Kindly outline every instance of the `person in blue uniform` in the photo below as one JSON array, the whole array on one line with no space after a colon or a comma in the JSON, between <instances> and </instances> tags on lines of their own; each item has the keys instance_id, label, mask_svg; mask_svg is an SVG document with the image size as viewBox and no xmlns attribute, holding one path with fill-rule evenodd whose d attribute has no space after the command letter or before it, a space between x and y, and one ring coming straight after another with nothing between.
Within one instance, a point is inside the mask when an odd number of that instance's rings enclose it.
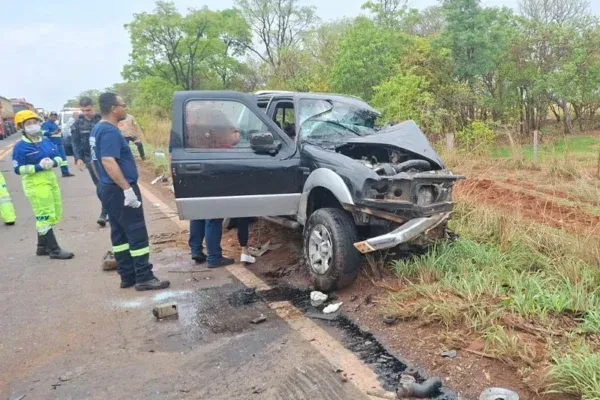
<instances>
[{"instance_id":1,"label":"person in blue uniform","mask_svg":"<svg viewBox=\"0 0 600 400\"><path fill-rule=\"evenodd\" d=\"M138 178L137 166L129 145L118 128L118 122L126 118L127 108L122 98L113 93L107 92L99 96L99 103L102 119L93 128L89 139L92 164L101 186L99 191L102 204L110 217L111 239L114 255L118 265L117 270L121 277L121 289L133 286L139 291L164 289L171 285L169 281L161 281L154 276L149 258L149 242L141 200L141 194L137 184Z\"/></svg>"},{"instance_id":2,"label":"person in blue uniform","mask_svg":"<svg viewBox=\"0 0 600 400\"><path fill-rule=\"evenodd\" d=\"M58 151L52 142L41 135L41 118L31 110L22 110L15 115L15 122L18 128L23 131L22 139L15 144L12 155L14 172L22 177L22 183L25 194L32 206L36 221L37 239L37 256L44 256L48 255L53 259L68 259L73 258L74 254L61 249L54 234L53 227L60 221L62 214L62 202L60 190L56 176L51 169L60 165L62 161Z\"/></svg>"},{"instance_id":3,"label":"person in blue uniform","mask_svg":"<svg viewBox=\"0 0 600 400\"><path fill-rule=\"evenodd\" d=\"M55 112L50 112L49 117L42 125L41 128L44 136L48 138L56 147L62 160L60 166L62 177L73 177L74 175L69 171L67 158L65 149L63 141L63 137L61 128L57 124L58 114Z\"/></svg>"}]
</instances>

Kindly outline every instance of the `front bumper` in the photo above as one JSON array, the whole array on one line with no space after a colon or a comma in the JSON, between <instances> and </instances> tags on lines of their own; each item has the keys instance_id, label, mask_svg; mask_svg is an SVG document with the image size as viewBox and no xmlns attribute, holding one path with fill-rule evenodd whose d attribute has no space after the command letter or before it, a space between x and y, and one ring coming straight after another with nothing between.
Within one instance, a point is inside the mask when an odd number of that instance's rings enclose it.
<instances>
[{"instance_id":1,"label":"front bumper","mask_svg":"<svg viewBox=\"0 0 600 400\"><path fill-rule=\"evenodd\" d=\"M382 250L392 248L400 244L408 242L414 239L436 227L448 219L451 214L448 212L428 217L411 219L395 230L389 233L372 238L359 242L354 243L355 248L363 254L378 250Z\"/></svg>"}]
</instances>

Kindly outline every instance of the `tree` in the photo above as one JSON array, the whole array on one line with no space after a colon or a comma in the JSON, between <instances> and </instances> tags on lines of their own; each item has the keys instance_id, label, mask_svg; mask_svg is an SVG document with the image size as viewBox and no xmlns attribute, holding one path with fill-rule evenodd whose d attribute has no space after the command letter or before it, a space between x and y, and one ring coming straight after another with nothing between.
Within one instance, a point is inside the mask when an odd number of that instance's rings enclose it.
<instances>
[{"instance_id":1,"label":"tree","mask_svg":"<svg viewBox=\"0 0 600 400\"><path fill-rule=\"evenodd\" d=\"M172 2L157 1L155 12L135 14L132 22L126 25L132 43L131 63L124 68L123 75L127 80L138 80L148 77L157 77L185 90L192 90L204 87L209 87L214 84L215 63L220 67L226 63L232 63L232 56L239 55L250 39L247 25L236 10L212 11L205 8L198 10L191 9L187 15L182 16Z\"/></svg>"},{"instance_id":2,"label":"tree","mask_svg":"<svg viewBox=\"0 0 600 400\"><path fill-rule=\"evenodd\" d=\"M519 9L523 15L533 21L544 25L553 24L560 26L567 24L572 24L586 19L589 15L591 5L589 0L519 0Z\"/></svg>"},{"instance_id":3,"label":"tree","mask_svg":"<svg viewBox=\"0 0 600 400\"><path fill-rule=\"evenodd\" d=\"M392 75L397 62L410 44L410 38L404 33L375 25L373 21L362 17L357 19L339 45L339 54L333 65L331 81L334 90L358 96L369 100L373 93L373 87L377 85Z\"/></svg>"},{"instance_id":4,"label":"tree","mask_svg":"<svg viewBox=\"0 0 600 400\"><path fill-rule=\"evenodd\" d=\"M102 91L95 89L90 89L83 91L74 99L69 99L64 105L64 107L79 107L79 100L83 97L89 97L95 102L93 103L97 103L98 99L98 98L102 92Z\"/></svg>"},{"instance_id":5,"label":"tree","mask_svg":"<svg viewBox=\"0 0 600 400\"><path fill-rule=\"evenodd\" d=\"M245 20L258 40L258 44L246 43L246 47L266 63L275 71L280 65L281 61L280 56L286 51L299 50L304 34L315 26L318 20L315 7L309 6L297 6L297 0L236 0L236 5L240 8Z\"/></svg>"},{"instance_id":6,"label":"tree","mask_svg":"<svg viewBox=\"0 0 600 400\"><path fill-rule=\"evenodd\" d=\"M375 22L380 25L390 28L398 26L407 9L407 0L370 0L363 4L361 8L364 10L368 10L374 17Z\"/></svg>"}]
</instances>

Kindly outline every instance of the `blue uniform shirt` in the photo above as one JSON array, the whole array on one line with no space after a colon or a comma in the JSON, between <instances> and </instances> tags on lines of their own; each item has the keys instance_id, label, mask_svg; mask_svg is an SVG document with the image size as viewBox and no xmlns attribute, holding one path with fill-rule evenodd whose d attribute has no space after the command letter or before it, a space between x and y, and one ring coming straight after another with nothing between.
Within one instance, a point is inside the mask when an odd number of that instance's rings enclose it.
<instances>
[{"instance_id":1,"label":"blue uniform shirt","mask_svg":"<svg viewBox=\"0 0 600 400\"><path fill-rule=\"evenodd\" d=\"M42 131L44 136L50 139L53 143L58 144L62 144L62 133L58 132L59 126L52 120L48 119L48 120L44 122L41 126Z\"/></svg>"},{"instance_id":2,"label":"blue uniform shirt","mask_svg":"<svg viewBox=\"0 0 600 400\"><path fill-rule=\"evenodd\" d=\"M55 145L48 139L44 138L39 142L33 142L24 136L21 140L17 142L14 147L12 156L13 160L13 168L15 173L21 175L27 175L37 172L44 171L38 163L45 158L53 159L55 167L59 165L62 160Z\"/></svg>"},{"instance_id":3,"label":"blue uniform shirt","mask_svg":"<svg viewBox=\"0 0 600 400\"><path fill-rule=\"evenodd\" d=\"M106 172L101 162L102 157L110 157L115 158L125 178L129 184L133 184L137 182L138 178L138 173L134 158L130 148L128 144L118 128L109 122L101 121L95 125L91 132L90 139L91 157L98 173L100 182L107 184L115 185L115 183Z\"/></svg>"}]
</instances>

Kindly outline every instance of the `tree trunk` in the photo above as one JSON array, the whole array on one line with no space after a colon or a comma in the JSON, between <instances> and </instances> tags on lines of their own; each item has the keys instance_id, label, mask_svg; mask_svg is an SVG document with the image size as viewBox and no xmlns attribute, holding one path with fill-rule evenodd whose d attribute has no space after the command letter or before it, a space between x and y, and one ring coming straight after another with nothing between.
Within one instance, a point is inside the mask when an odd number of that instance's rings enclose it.
<instances>
[{"instance_id":1,"label":"tree trunk","mask_svg":"<svg viewBox=\"0 0 600 400\"><path fill-rule=\"evenodd\" d=\"M559 113L558 112L555 108L554 105L551 104L550 107L551 112L553 113L556 119L556 122L559 123L561 122L561 118Z\"/></svg>"},{"instance_id":2,"label":"tree trunk","mask_svg":"<svg viewBox=\"0 0 600 400\"><path fill-rule=\"evenodd\" d=\"M571 134L572 132L572 125L569 106L566 100L560 100L559 103L563 111L563 115L564 131L565 134Z\"/></svg>"}]
</instances>

